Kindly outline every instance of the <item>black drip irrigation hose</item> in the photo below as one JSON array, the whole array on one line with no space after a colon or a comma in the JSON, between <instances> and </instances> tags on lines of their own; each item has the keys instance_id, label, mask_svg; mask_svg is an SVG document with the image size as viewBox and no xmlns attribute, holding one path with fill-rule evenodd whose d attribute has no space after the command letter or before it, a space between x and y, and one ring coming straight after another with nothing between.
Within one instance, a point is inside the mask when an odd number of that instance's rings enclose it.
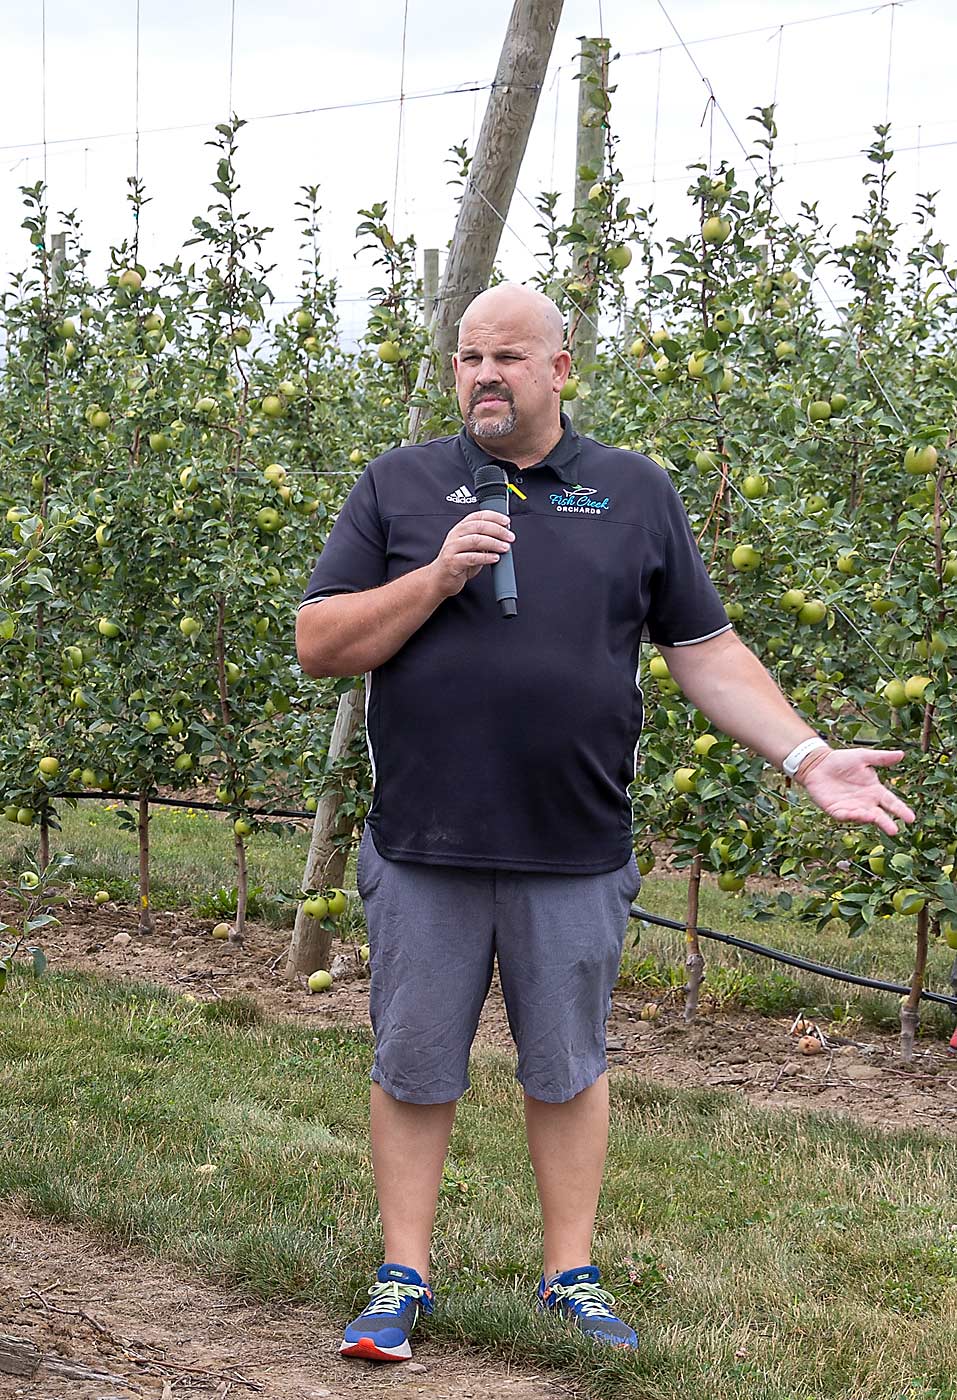
<instances>
[{"instance_id":1,"label":"black drip irrigation hose","mask_svg":"<svg viewBox=\"0 0 957 1400\"><path fill-rule=\"evenodd\" d=\"M161 805L169 807L227 813L238 809L216 802L170 798L148 793L149 805ZM81 792L61 792L48 794L55 800L74 800L93 799L127 803L137 803L140 795L127 793L85 790ZM250 809L242 809L254 817L297 819L313 821L316 813L291 809Z\"/></svg>"},{"instance_id":2,"label":"black drip irrigation hose","mask_svg":"<svg viewBox=\"0 0 957 1400\"><path fill-rule=\"evenodd\" d=\"M859 975L808 960L796 955L777 950L728 934L697 926L698 935L724 943L754 954L774 960L813 974L879 991L901 995L909 995L911 989L907 986ZM639 905L631 904L631 916L644 922L682 932L687 932L687 924L650 913ZM946 1005L957 1014L957 997L922 989L920 995L922 999Z\"/></svg>"}]
</instances>

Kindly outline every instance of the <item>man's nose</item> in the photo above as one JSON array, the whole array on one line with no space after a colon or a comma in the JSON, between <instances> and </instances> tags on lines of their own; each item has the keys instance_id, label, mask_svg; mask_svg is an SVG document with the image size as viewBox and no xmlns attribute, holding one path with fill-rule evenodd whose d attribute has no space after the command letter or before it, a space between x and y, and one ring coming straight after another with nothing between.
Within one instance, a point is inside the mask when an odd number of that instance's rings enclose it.
<instances>
[{"instance_id":1,"label":"man's nose","mask_svg":"<svg viewBox=\"0 0 957 1400\"><path fill-rule=\"evenodd\" d=\"M494 360L484 358L479 367L477 374L477 380L481 383L494 383L500 381L500 375L499 370Z\"/></svg>"}]
</instances>

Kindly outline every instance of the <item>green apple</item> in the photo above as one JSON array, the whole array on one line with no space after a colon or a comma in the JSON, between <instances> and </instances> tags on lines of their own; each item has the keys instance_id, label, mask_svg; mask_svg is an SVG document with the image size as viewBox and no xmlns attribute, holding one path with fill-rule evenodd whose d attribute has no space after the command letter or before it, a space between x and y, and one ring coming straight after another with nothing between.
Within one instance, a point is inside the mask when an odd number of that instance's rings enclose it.
<instances>
[{"instance_id":1,"label":"green apple","mask_svg":"<svg viewBox=\"0 0 957 1400\"><path fill-rule=\"evenodd\" d=\"M75 322L71 319L67 318L56 326L56 335L63 340L74 338L77 332Z\"/></svg>"},{"instance_id":2,"label":"green apple","mask_svg":"<svg viewBox=\"0 0 957 1400\"><path fill-rule=\"evenodd\" d=\"M919 701L923 699L924 693L932 681L930 677L915 675L908 678L904 685L905 697L910 701Z\"/></svg>"},{"instance_id":3,"label":"green apple","mask_svg":"<svg viewBox=\"0 0 957 1400\"><path fill-rule=\"evenodd\" d=\"M697 736L693 742L693 749L695 753L701 756L707 756L711 750L719 741L717 736L707 732Z\"/></svg>"},{"instance_id":4,"label":"green apple","mask_svg":"<svg viewBox=\"0 0 957 1400\"><path fill-rule=\"evenodd\" d=\"M769 488L769 483L763 475L757 474L752 474L745 477L741 487L745 497L752 500L762 498L767 495Z\"/></svg>"},{"instance_id":5,"label":"green apple","mask_svg":"<svg viewBox=\"0 0 957 1400\"><path fill-rule=\"evenodd\" d=\"M28 870L20 873L18 880L18 884L21 889L36 889L40 882L38 874L34 871Z\"/></svg>"},{"instance_id":6,"label":"green apple","mask_svg":"<svg viewBox=\"0 0 957 1400\"><path fill-rule=\"evenodd\" d=\"M236 663L228 661L224 663L224 670L227 681L233 684L237 683L241 678L243 673L241 667Z\"/></svg>"},{"instance_id":7,"label":"green apple","mask_svg":"<svg viewBox=\"0 0 957 1400\"><path fill-rule=\"evenodd\" d=\"M181 618L179 624L179 629L182 635L188 639L197 635L201 629L201 623L196 619L188 615Z\"/></svg>"},{"instance_id":8,"label":"green apple","mask_svg":"<svg viewBox=\"0 0 957 1400\"><path fill-rule=\"evenodd\" d=\"M704 372L704 367L708 352L704 350L695 350L689 357L687 363L687 372L691 378L700 378Z\"/></svg>"},{"instance_id":9,"label":"green apple","mask_svg":"<svg viewBox=\"0 0 957 1400\"><path fill-rule=\"evenodd\" d=\"M283 397L273 394L265 396L262 402L262 411L265 416L271 418L279 418L285 411L286 406Z\"/></svg>"},{"instance_id":10,"label":"green apple","mask_svg":"<svg viewBox=\"0 0 957 1400\"><path fill-rule=\"evenodd\" d=\"M3 809L3 815L5 820L12 823L16 823L17 819L18 807L14 804L6 804Z\"/></svg>"},{"instance_id":11,"label":"green apple","mask_svg":"<svg viewBox=\"0 0 957 1400\"><path fill-rule=\"evenodd\" d=\"M870 869L875 875L881 876L885 874L886 866L886 854L883 846L877 845L870 850L867 858L867 862Z\"/></svg>"},{"instance_id":12,"label":"green apple","mask_svg":"<svg viewBox=\"0 0 957 1400\"><path fill-rule=\"evenodd\" d=\"M115 639L120 633L120 628L116 623L109 619L105 618L100 618L97 624L97 629L100 635L108 639Z\"/></svg>"},{"instance_id":13,"label":"green apple","mask_svg":"<svg viewBox=\"0 0 957 1400\"><path fill-rule=\"evenodd\" d=\"M388 365L396 364L401 358L401 350L399 345L395 342L391 340L387 340L377 345L377 354L380 361Z\"/></svg>"},{"instance_id":14,"label":"green apple","mask_svg":"<svg viewBox=\"0 0 957 1400\"><path fill-rule=\"evenodd\" d=\"M111 526L110 522L103 522L96 527L95 532L95 539L98 546L103 548L109 543L111 532Z\"/></svg>"},{"instance_id":15,"label":"green apple","mask_svg":"<svg viewBox=\"0 0 957 1400\"><path fill-rule=\"evenodd\" d=\"M630 345L628 353L635 358L639 358L645 353L646 347L645 341L640 338L636 338Z\"/></svg>"},{"instance_id":16,"label":"green apple","mask_svg":"<svg viewBox=\"0 0 957 1400\"><path fill-rule=\"evenodd\" d=\"M108 891L102 889L95 892L94 897L94 902L97 906L101 906L110 901L110 895Z\"/></svg>"},{"instance_id":17,"label":"green apple","mask_svg":"<svg viewBox=\"0 0 957 1400\"><path fill-rule=\"evenodd\" d=\"M957 580L957 556L951 555L945 561L943 567L943 578L945 582L952 582Z\"/></svg>"},{"instance_id":18,"label":"green apple","mask_svg":"<svg viewBox=\"0 0 957 1400\"><path fill-rule=\"evenodd\" d=\"M803 590L792 588L786 591L782 596L780 600L780 607L785 611L791 613L798 613L806 602L806 596Z\"/></svg>"},{"instance_id":19,"label":"green apple","mask_svg":"<svg viewBox=\"0 0 957 1400\"><path fill-rule=\"evenodd\" d=\"M621 272L630 266L633 256L631 249L622 243L609 248L606 255L609 263L615 270Z\"/></svg>"},{"instance_id":20,"label":"green apple","mask_svg":"<svg viewBox=\"0 0 957 1400\"><path fill-rule=\"evenodd\" d=\"M827 608L825 603L818 599L808 599L800 608L797 613L798 621L806 625L817 625L824 621L827 615Z\"/></svg>"},{"instance_id":21,"label":"green apple","mask_svg":"<svg viewBox=\"0 0 957 1400\"><path fill-rule=\"evenodd\" d=\"M357 447L352 450L349 454L349 461L357 466L364 461L364 453Z\"/></svg>"},{"instance_id":22,"label":"green apple","mask_svg":"<svg viewBox=\"0 0 957 1400\"><path fill-rule=\"evenodd\" d=\"M662 383L672 382L679 374L678 366L671 361L666 355L662 354L655 359L653 366L653 372L656 378Z\"/></svg>"},{"instance_id":23,"label":"green apple","mask_svg":"<svg viewBox=\"0 0 957 1400\"><path fill-rule=\"evenodd\" d=\"M831 417L832 411L830 401L826 400L813 400L808 407L808 417L811 422L825 422Z\"/></svg>"},{"instance_id":24,"label":"green apple","mask_svg":"<svg viewBox=\"0 0 957 1400\"><path fill-rule=\"evenodd\" d=\"M854 576L857 572L858 551L853 550L838 556L836 563L837 570L847 576Z\"/></svg>"},{"instance_id":25,"label":"green apple","mask_svg":"<svg viewBox=\"0 0 957 1400\"><path fill-rule=\"evenodd\" d=\"M755 570L761 562L761 553L748 543L737 545L732 552L731 559L732 566L740 571L747 572Z\"/></svg>"},{"instance_id":26,"label":"green apple","mask_svg":"<svg viewBox=\"0 0 957 1400\"><path fill-rule=\"evenodd\" d=\"M197 400L195 407L196 411L202 414L207 415L214 413L217 407L217 402L214 398L207 396L203 396Z\"/></svg>"},{"instance_id":27,"label":"green apple","mask_svg":"<svg viewBox=\"0 0 957 1400\"><path fill-rule=\"evenodd\" d=\"M849 400L845 394L838 392L831 395L829 402L832 415L836 416L841 414L847 409Z\"/></svg>"},{"instance_id":28,"label":"green apple","mask_svg":"<svg viewBox=\"0 0 957 1400\"><path fill-rule=\"evenodd\" d=\"M348 898L345 892L341 889L332 889L327 896L328 912L330 917L339 917L346 910L348 903Z\"/></svg>"},{"instance_id":29,"label":"green apple","mask_svg":"<svg viewBox=\"0 0 957 1400\"><path fill-rule=\"evenodd\" d=\"M938 459L937 449L932 445L926 444L922 446L910 446L905 453L904 462L905 469L909 474L918 475L926 475L935 471Z\"/></svg>"},{"instance_id":30,"label":"green apple","mask_svg":"<svg viewBox=\"0 0 957 1400\"><path fill-rule=\"evenodd\" d=\"M560 392L560 400L565 401L571 401L577 399L579 392L579 378L570 375L562 386Z\"/></svg>"},{"instance_id":31,"label":"green apple","mask_svg":"<svg viewBox=\"0 0 957 1400\"><path fill-rule=\"evenodd\" d=\"M218 940L228 940L233 930L228 922L220 922L215 925L211 931L212 937Z\"/></svg>"},{"instance_id":32,"label":"green apple","mask_svg":"<svg viewBox=\"0 0 957 1400\"><path fill-rule=\"evenodd\" d=\"M162 714L154 710L149 712L146 720L143 726L148 733L156 733L164 726L164 722Z\"/></svg>"},{"instance_id":33,"label":"green apple","mask_svg":"<svg viewBox=\"0 0 957 1400\"><path fill-rule=\"evenodd\" d=\"M669 679L670 673L667 663L663 657L659 655L654 655L649 662L649 672L651 676L657 680Z\"/></svg>"},{"instance_id":34,"label":"green apple","mask_svg":"<svg viewBox=\"0 0 957 1400\"><path fill-rule=\"evenodd\" d=\"M148 333L160 331L163 329L165 322L165 317L163 313L159 311L154 311L146 316L143 325L144 331Z\"/></svg>"},{"instance_id":35,"label":"green apple","mask_svg":"<svg viewBox=\"0 0 957 1400\"><path fill-rule=\"evenodd\" d=\"M164 432L155 432L149 434L148 438L150 449L155 452L162 452L168 450L172 445L172 439Z\"/></svg>"},{"instance_id":36,"label":"green apple","mask_svg":"<svg viewBox=\"0 0 957 1400\"><path fill-rule=\"evenodd\" d=\"M717 454L709 450L702 450L697 452L694 459L695 465L701 472L710 472L720 469L720 459Z\"/></svg>"},{"instance_id":37,"label":"green apple","mask_svg":"<svg viewBox=\"0 0 957 1400\"><path fill-rule=\"evenodd\" d=\"M646 851L639 853L636 857L636 862L639 873L643 877L651 873L655 866L656 860L654 854L650 851Z\"/></svg>"},{"instance_id":38,"label":"green apple","mask_svg":"<svg viewBox=\"0 0 957 1400\"><path fill-rule=\"evenodd\" d=\"M918 914L925 907L926 897L917 890L905 888L896 890L892 898L892 904L897 913L908 916Z\"/></svg>"},{"instance_id":39,"label":"green apple","mask_svg":"<svg viewBox=\"0 0 957 1400\"><path fill-rule=\"evenodd\" d=\"M884 697L893 708L900 708L906 704L908 699L904 683L897 679L893 679L884 686L882 693Z\"/></svg>"},{"instance_id":40,"label":"green apple","mask_svg":"<svg viewBox=\"0 0 957 1400\"><path fill-rule=\"evenodd\" d=\"M137 292L141 289L142 283L142 277L138 271L134 268L127 268L119 275L118 282L118 286L128 291Z\"/></svg>"},{"instance_id":41,"label":"green apple","mask_svg":"<svg viewBox=\"0 0 957 1400\"><path fill-rule=\"evenodd\" d=\"M16 821L19 825L26 826L30 826L34 823L35 812L32 808L24 806L17 809Z\"/></svg>"},{"instance_id":42,"label":"green apple","mask_svg":"<svg viewBox=\"0 0 957 1400\"><path fill-rule=\"evenodd\" d=\"M310 993L317 993L325 991L331 988L333 980L331 974L325 970L317 970L310 975L308 979L308 985Z\"/></svg>"},{"instance_id":43,"label":"green apple","mask_svg":"<svg viewBox=\"0 0 957 1400\"><path fill-rule=\"evenodd\" d=\"M744 888L745 884L745 877L730 871L721 871L717 878L718 888L725 892L737 892Z\"/></svg>"},{"instance_id":44,"label":"green apple","mask_svg":"<svg viewBox=\"0 0 957 1400\"><path fill-rule=\"evenodd\" d=\"M308 897L303 902L302 907L304 914L308 917L318 919L322 919L326 917L328 913L328 903L326 899L317 895Z\"/></svg>"},{"instance_id":45,"label":"green apple","mask_svg":"<svg viewBox=\"0 0 957 1400\"><path fill-rule=\"evenodd\" d=\"M957 925L951 923L941 925L941 930L945 943L950 949L957 950Z\"/></svg>"},{"instance_id":46,"label":"green apple","mask_svg":"<svg viewBox=\"0 0 957 1400\"><path fill-rule=\"evenodd\" d=\"M725 606L725 611L729 621L734 622L741 621L744 617L744 608L742 603L732 601Z\"/></svg>"},{"instance_id":47,"label":"green apple","mask_svg":"<svg viewBox=\"0 0 957 1400\"><path fill-rule=\"evenodd\" d=\"M698 770L694 767L681 767L673 774L672 783L676 791L681 794L689 794L695 792Z\"/></svg>"},{"instance_id":48,"label":"green apple","mask_svg":"<svg viewBox=\"0 0 957 1400\"><path fill-rule=\"evenodd\" d=\"M59 759L53 756L44 756L39 761L38 766L38 770L41 775L45 777L55 777L59 773L60 767Z\"/></svg>"},{"instance_id":49,"label":"green apple","mask_svg":"<svg viewBox=\"0 0 957 1400\"><path fill-rule=\"evenodd\" d=\"M246 837L253 833L253 825L246 818L240 817L234 821L233 826L234 833L240 837Z\"/></svg>"},{"instance_id":50,"label":"green apple","mask_svg":"<svg viewBox=\"0 0 957 1400\"><path fill-rule=\"evenodd\" d=\"M783 361L793 359L796 353L796 348L793 342L785 340L779 342L775 345L774 352L775 356L779 361Z\"/></svg>"},{"instance_id":51,"label":"green apple","mask_svg":"<svg viewBox=\"0 0 957 1400\"><path fill-rule=\"evenodd\" d=\"M95 787L97 784L97 775L96 771L88 767L81 770L81 781L84 787Z\"/></svg>"},{"instance_id":52,"label":"green apple","mask_svg":"<svg viewBox=\"0 0 957 1400\"><path fill-rule=\"evenodd\" d=\"M256 520L258 528L265 533L275 533L281 528L281 518L278 511L271 507L264 507L257 511Z\"/></svg>"},{"instance_id":53,"label":"green apple","mask_svg":"<svg viewBox=\"0 0 957 1400\"><path fill-rule=\"evenodd\" d=\"M311 313L305 308L300 308L294 315L294 323L297 330L304 332L310 330L314 323L314 319Z\"/></svg>"},{"instance_id":54,"label":"green apple","mask_svg":"<svg viewBox=\"0 0 957 1400\"><path fill-rule=\"evenodd\" d=\"M706 219L702 226L702 237L705 243L715 246L720 246L729 238L731 231L730 221L717 215L713 215Z\"/></svg>"},{"instance_id":55,"label":"green apple","mask_svg":"<svg viewBox=\"0 0 957 1400\"><path fill-rule=\"evenodd\" d=\"M275 485L283 484L287 477L287 471L286 467L278 463L271 463L264 469L263 474L264 478L269 482Z\"/></svg>"},{"instance_id":56,"label":"green apple","mask_svg":"<svg viewBox=\"0 0 957 1400\"><path fill-rule=\"evenodd\" d=\"M236 328L233 332L231 337L233 344L239 347L244 347L248 345L251 339L251 330L247 327L242 326Z\"/></svg>"},{"instance_id":57,"label":"green apple","mask_svg":"<svg viewBox=\"0 0 957 1400\"><path fill-rule=\"evenodd\" d=\"M179 754L174 761L173 767L176 771L181 773L190 771L193 767L194 761L191 754L185 752Z\"/></svg>"}]
</instances>

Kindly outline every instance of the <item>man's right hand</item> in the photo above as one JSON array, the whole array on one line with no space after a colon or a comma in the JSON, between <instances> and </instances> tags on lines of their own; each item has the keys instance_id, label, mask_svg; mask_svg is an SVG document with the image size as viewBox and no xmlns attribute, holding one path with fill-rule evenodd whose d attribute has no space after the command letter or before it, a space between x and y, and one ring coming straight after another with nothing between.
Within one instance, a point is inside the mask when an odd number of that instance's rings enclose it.
<instances>
[{"instance_id":1,"label":"man's right hand","mask_svg":"<svg viewBox=\"0 0 957 1400\"><path fill-rule=\"evenodd\" d=\"M450 530L437 557L430 566L437 587L444 597L450 597L461 592L466 582L476 576L482 567L496 562L500 556L508 550L515 537L509 526L509 517L492 510L480 510L467 515Z\"/></svg>"}]
</instances>

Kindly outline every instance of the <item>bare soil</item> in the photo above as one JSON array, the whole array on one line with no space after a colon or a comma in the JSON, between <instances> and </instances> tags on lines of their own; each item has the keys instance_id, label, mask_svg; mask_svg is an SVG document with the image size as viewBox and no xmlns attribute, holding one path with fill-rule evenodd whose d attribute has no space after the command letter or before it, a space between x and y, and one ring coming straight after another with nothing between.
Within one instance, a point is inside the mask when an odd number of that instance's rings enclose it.
<instances>
[{"instance_id":1,"label":"bare soil","mask_svg":"<svg viewBox=\"0 0 957 1400\"><path fill-rule=\"evenodd\" d=\"M385 1366L338 1357L339 1334L308 1307L247 1302L239 1293L202 1283L162 1264L101 1246L80 1229L34 1222L8 1204L0 1210L0 1339L26 1354L29 1343L46 1359L32 1375L0 1375L0 1397L22 1397L26 1400L127 1400L127 1396L169 1400L185 1396L265 1400L356 1400L357 1396L403 1397L430 1400L571 1400L580 1393L563 1383L534 1375L514 1373L475 1354L437 1351L424 1336L417 1341L414 1362ZM62 1373L64 1362L92 1375L92 1380Z\"/></svg>"},{"instance_id":2,"label":"bare soil","mask_svg":"<svg viewBox=\"0 0 957 1400\"><path fill-rule=\"evenodd\" d=\"M417 1342L414 1362L388 1368L338 1358L338 1333L311 1308L257 1303L177 1272L172 1267L99 1244L81 1229L32 1221L13 1202L0 1207L0 1342L31 1343L49 1360L31 1375L0 1375L0 1395L42 1400L118 1400L122 1397L243 1396L290 1400L391 1395L437 1400L568 1400L580 1392L552 1378L516 1373L473 1354L434 1350L425 1334ZM697 1022L686 1028L679 996L650 1005L642 995L617 992L609 1028L610 1073L680 1087L719 1087L742 1095L755 1106L789 1110L826 1110L885 1128L909 1127L957 1136L957 1064L940 1041L920 1042L914 1066L902 1065L895 1036L821 1030L827 1048L812 1056L801 1054L791 1023L712 1008L705 995ZM269 1015L317 1027L367 1024L367 979L352 944L335 946L347 971L328 992L313 995L282 980L289 933L253 923L241 947L211 939L211 924L184 913L159 913L154 935L137 937L135 909L76 900L62 912L62 924L44 933L43 944L52 967L74 967L114 978L153 981L202 1000L245 995ZM484 1011L476 1044L506 1050L512 1046L497 981ZM70 1360L100 1377L79 1380L54 1369L56 1361ZM112 942L118 932L133 935L125 948Z\"/></svg>"},{"instance_id":3,"label":"bare soil","mask_svg":"<svg viewBox=\"0 0 957 1400\"><path fill-rule=\"evenodd\" d=\"M791 1019L778 1020L738 1011L719 1010L709 1003L705 985L699 1016L690 1027L684 1024L681 996L666 997L649 1015L645 994L616 991L607 1037L612 1074L632 1073L657 1083L687 1087L718 1087L735 1090L757 1106L798 1110L811 1109L845 1113L858 1121L887 1128L918 1127L957 1136L957 1063L940 1040L919 1040L913 1066L901 1062L897 1037L869 1030L821 1027L827 1049L814 1057L800 1054ZM71 966L118 978L152 981L201 1000L240 996L253 1000L265 1014L317 1027L367 1025L368 982L352 944L336 944L333 951L348 970L327 992L309 995L304 978L292 987L283 980L289 932L260 924L248 924L244 944L237 946L210 937L211 924L184 912L157 912L155 934L138 937L134 908L76 900L61 913L61 926L44 932L43 945L53 967ZM500 990L495 980L479 1028L476 1045L511 1051L512 1045ZM125 948L112 943L118 932L133 935Z\"/></svg>"}]
</instances>

